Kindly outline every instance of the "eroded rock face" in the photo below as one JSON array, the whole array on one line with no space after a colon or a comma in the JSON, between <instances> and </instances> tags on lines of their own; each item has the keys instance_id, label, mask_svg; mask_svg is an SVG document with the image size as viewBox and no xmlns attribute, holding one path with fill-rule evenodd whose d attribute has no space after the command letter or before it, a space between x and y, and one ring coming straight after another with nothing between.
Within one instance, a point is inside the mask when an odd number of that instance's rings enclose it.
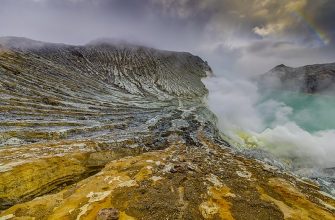
<instances>
[{"instance_id":1,"label":"eroded rock face","mask_svg":"<svg viewBox=\"0 0 335 220\"><path fill-rule=\"evenodd\" d=\"M277 66L264 75L260 79L260 84L265 87L285 89L304 92L309 93L316 93L328 91L334 92L335 86L335 63L330 63L328 64L321 64L309 65L296 68L289 67L282 64Z\"/></svg>"},{"instance_id":2,"label":"eroded rock face","mask_svg":"<svg viewBox=\"0 0 335 220\"><path fill-rule=\"evenodd\" d=\"M246 158L233 150L218 134L215 124L215 117L201 101L208 92L200 81L210 69L206 63L199 58L187 53L168 52L130 45L116 45L97 43L84 46L57 45L18 39L8 39L0 41L4 48L0 53L0 146L0 219L214 219L270 219L333 219L335 200L323 194L315 183L305 182L268 165Z\"/></svg>"},{"instance_id":3,"label":"eroded rock face","mask_svg":"<svg viewBox=\"0 0 335 220\"><path fill-rule=\"evenodd\" d=\"M134 155L151 150L165 148L170 133L195 130L199 123L195 118L194 111L206 112L201 100L207 91L200 79L211 69L203 60L188 53L182 53L163 51L132 45L118 45L99 42L83 46L72 46L39 42L20 38L1 38L0 65L0 120L0 208L3 209L20 202L27 201L44 194L57 191L99 171L110 161L121 157ZM172 120L183 121L186 126L176 127L172 124Z\"/></svg>"}]
</instances>

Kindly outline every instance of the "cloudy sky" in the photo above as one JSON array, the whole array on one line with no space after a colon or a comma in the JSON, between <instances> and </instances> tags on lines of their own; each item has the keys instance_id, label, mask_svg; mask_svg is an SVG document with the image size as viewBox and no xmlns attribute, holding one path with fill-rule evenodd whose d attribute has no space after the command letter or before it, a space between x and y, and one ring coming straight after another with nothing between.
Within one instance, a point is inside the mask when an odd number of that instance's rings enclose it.
<instances>
[{"instance_id":1,"label":"cloudy sky","mask_svg":"<svg viewBox=\"0 0 335 220\"><path fill-rule=\"evenodd\" d=\"M133 42L169 50L189 51L198 55L207 60L214 67L216 74L241 74L252 75L264 72L276 65L283 63L287 65L294 66L316 63L335 62L335 0L329 0L163 0L0 0L0 36L21 36L44 41L74 44L83 44L98 38L110 38L123 39Z\"/></svg>"}]
</instances>

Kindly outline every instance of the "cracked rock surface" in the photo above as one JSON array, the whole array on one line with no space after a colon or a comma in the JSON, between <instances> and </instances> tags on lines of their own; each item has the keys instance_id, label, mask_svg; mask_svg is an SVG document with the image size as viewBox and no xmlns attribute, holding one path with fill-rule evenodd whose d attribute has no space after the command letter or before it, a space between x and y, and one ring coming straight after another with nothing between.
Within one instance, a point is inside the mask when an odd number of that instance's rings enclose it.
<instances>
[{"instance_id":1,"label":"cracked rock surface","mask_svg":"<svg viewBox=\"0 0 335 220\"><path fill-rule=\"evenodd\" d=\"M335 209L335 200L321 191L316 183L298 178L277 168L238 153L226 142L222 140L215 125L215 117L206 107L203 100L208 92L200 80L211 70L205 61L188 53L162 51L133 45L118 45L107 43L95 43L84 46L74 46L44 43L18 38L0 38L0 156L0 219L194 219L334 219Z\"/></svg>"}]
</instances>

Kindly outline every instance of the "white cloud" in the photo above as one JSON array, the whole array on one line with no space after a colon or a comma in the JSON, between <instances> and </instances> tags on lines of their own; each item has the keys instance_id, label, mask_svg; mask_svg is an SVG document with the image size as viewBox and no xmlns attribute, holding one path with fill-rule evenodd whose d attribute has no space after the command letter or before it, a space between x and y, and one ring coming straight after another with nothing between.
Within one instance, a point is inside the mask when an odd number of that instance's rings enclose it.
<instances>
[{"instance_id":1,"label":"white cloud","mask_svg":"<svg viewBox=\"0 0 335 220\"><path fill-rule=\"evenodd\" d=\"M276 24L269 24L264 27L260 27L256 26L253 30L255 33L263 37L265 37L271 35L276 34L281 31L284 30L285 26L284 24L278 23Z\"/></svg>"}]
</instances>

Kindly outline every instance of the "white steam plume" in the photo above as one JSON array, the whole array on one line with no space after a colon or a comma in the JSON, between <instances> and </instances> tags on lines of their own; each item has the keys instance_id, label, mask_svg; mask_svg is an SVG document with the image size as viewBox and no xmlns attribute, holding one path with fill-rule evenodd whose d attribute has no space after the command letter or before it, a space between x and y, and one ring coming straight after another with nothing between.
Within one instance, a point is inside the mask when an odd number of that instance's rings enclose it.
<instances>
[{"instance_id":1,"label":"white steam plume","mask_svg":"<svg viewBox=\"0 0 335 220\"><path fill-rule=\"evenodd\" d=\"M263 94L259 89L255 83L245 79L235 79L229 80L224 77L217 77L213 76L203 80L209 91L207 101L208 107L218 116L218 125L220 130L242 146L256 146L267 150L279 158L290 161L296 169L309 167L316 168L326 168L335 167L335 130L329 129L322 130L315 132L310 132L299 126L296 122L291 120L290 117L293 113L294 109L282 102L279 102L271 98L265 98L267 94ZM274 117L271 123L267 123L267 118ZM327 111L331 112L331 108ZM313 122L318 124L318 121Z\"/></svg>"}]
</instances>

